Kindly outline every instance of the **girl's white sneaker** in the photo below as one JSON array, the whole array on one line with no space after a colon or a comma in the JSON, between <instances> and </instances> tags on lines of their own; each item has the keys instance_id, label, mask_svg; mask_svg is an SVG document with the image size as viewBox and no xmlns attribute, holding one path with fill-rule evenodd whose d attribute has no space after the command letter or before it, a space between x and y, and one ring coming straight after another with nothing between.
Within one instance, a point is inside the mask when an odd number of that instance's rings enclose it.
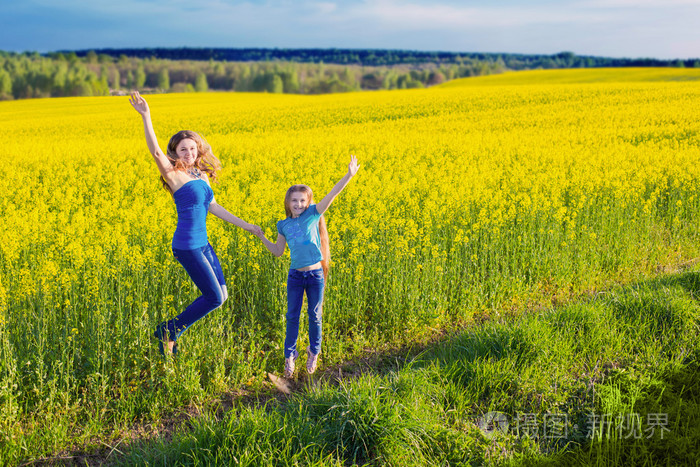
<instances>
[{"instance_id":1,"label":"girl's white sneaker","mask_svg":"<svg viewBox=\"0 0 700 467\"><path fill-rule=\"evenodd\" d=\"M316 370L318 361L318 355L320 354L315 354L311 353L310 348L311 347L307 347L307 371L309 374L313 374Z\"/></svg>"},{"instance_id":2,"label":"girl's white sneaker","mask_svg":"<svg viewBox=\"0 0 700 467\"><path fill-rule=\"evenodd\" d=\"M299 355L297 351L295 350L293 355L287 358L285 358L285 362L284 375L287 379L292 377L295 370L295 361L298 357Z\"/></svg>"}]
</instances>

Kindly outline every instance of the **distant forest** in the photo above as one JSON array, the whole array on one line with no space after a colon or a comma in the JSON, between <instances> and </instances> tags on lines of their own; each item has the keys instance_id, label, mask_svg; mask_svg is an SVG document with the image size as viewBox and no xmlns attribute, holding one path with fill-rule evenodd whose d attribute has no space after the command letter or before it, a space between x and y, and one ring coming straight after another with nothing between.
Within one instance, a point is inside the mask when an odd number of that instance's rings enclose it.
<instances>
[{"instance_id":1,"label":"distant forest","mask_svg":"<svg viewBox=\"0 0 700 467\"><path fill-rule=\"evenodd\" d=\"M142 49L109 49L55 52L44 54L33 52L17 53L0 51L0 100L47 97L123 94L134 88L146 92L202 92L210 90L223 91L317 94L367 90L421 88L435 85L451 79L499 73L509 70L598 67L700 67L700 60L674 60L611 58L576 55L570 52L546 55L433 52L396 50L305 49L146 48Z\"/></svg>"}]
</instances>

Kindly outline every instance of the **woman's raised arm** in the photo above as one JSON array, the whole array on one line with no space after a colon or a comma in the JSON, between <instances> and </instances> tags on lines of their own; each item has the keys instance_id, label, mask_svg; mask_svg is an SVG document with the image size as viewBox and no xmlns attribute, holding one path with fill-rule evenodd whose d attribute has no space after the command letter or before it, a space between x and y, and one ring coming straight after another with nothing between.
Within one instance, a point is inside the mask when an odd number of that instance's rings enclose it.
<instances>
[{"instance_id":1,"label":"woman's raised arm","mask_svg":"<svg viewBox=\"0 0 700 467\"><path fill-rule=\"evenodd\" d=\"M141 115L143 122L145 135L149 151L151 152L161 174L166 181L169 181L173 168L170 161L160 148L153 128L149 106L145 99L137 91L133 91L129 100L133 108Z\"/></svg>"}]
</instances>

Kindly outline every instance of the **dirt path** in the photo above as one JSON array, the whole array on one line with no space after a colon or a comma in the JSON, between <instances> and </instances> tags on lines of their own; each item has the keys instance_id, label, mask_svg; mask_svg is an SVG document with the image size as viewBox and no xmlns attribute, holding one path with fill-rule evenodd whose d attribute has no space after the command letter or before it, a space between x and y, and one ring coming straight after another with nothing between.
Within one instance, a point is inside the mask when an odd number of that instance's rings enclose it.
<instances>
[{"instance_id":1,"label":"dirt path","mask_svg":"<svg viewBox=\"0 0 700 467\"><path fill-rule=\"evenodd\" d=\"M360 377L365 374L384 375L397 370L429 348L446 339L450 335L460 330L455 328L451 333L444 331L436 334L424 342L392 348L374 349L365 349L360 356L337 365L323 368L313 375L307 375L304 369L298 370L294 378L287 379L279 375L269 373L262 389L257 391L248 391L241 389L225 393L201 406L192 405L179 408L174 412L156 421L133 424L126 435L114 440L95 440L83 446L75 446L73 450L60 452L53 456L26 462L19 466L107 466L119 463L121 457L131 450L157 439L171 440L176 433L191 428L193 420L215 409L217 418L222 419L235 405L264 406L274 401L276 406L283 404L288 398L311 391L323 383L337 385Z\"/></svg>"}]
</instances>

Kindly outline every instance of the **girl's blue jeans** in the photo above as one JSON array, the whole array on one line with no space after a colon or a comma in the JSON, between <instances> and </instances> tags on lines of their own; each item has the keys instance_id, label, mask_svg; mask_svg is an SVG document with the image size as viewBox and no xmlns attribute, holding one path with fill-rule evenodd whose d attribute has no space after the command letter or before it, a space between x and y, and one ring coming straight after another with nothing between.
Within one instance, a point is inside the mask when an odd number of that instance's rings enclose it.
<instances>
[{"instance_id":1,"label":"girl's blue jeans","mask_svg":"<svg viewBox=\"0 0 700 467\"><path fill-rule=\"evenodd\" d=\"M173 249L173 255L185 269L194 283L199 289L202 295L193 301L181 314L165 323L169 332L170 340L175 340L188 328L195 322L223 304L227 297L226 285L220 263L211 245L207 244L203 247L191 250Z\"/></svg>"},{"instance_id":2,"label":"girl's blue jeans","mask_svg":"<svg viewBox=\"0 0 700 467\"><path fill-rule=\"evenodd\" d=\"M308 307L309 341L311 353L319 354L321 350L322 330L322 307L324 288L324 277L322 269L307 271L299 271L295 269L290 269L287 284L288 310L286 316L286 334L284 350L285 359L295 354L299 330L299 323L304 294L306 292Z\"/></svg>"}]
</instances>

